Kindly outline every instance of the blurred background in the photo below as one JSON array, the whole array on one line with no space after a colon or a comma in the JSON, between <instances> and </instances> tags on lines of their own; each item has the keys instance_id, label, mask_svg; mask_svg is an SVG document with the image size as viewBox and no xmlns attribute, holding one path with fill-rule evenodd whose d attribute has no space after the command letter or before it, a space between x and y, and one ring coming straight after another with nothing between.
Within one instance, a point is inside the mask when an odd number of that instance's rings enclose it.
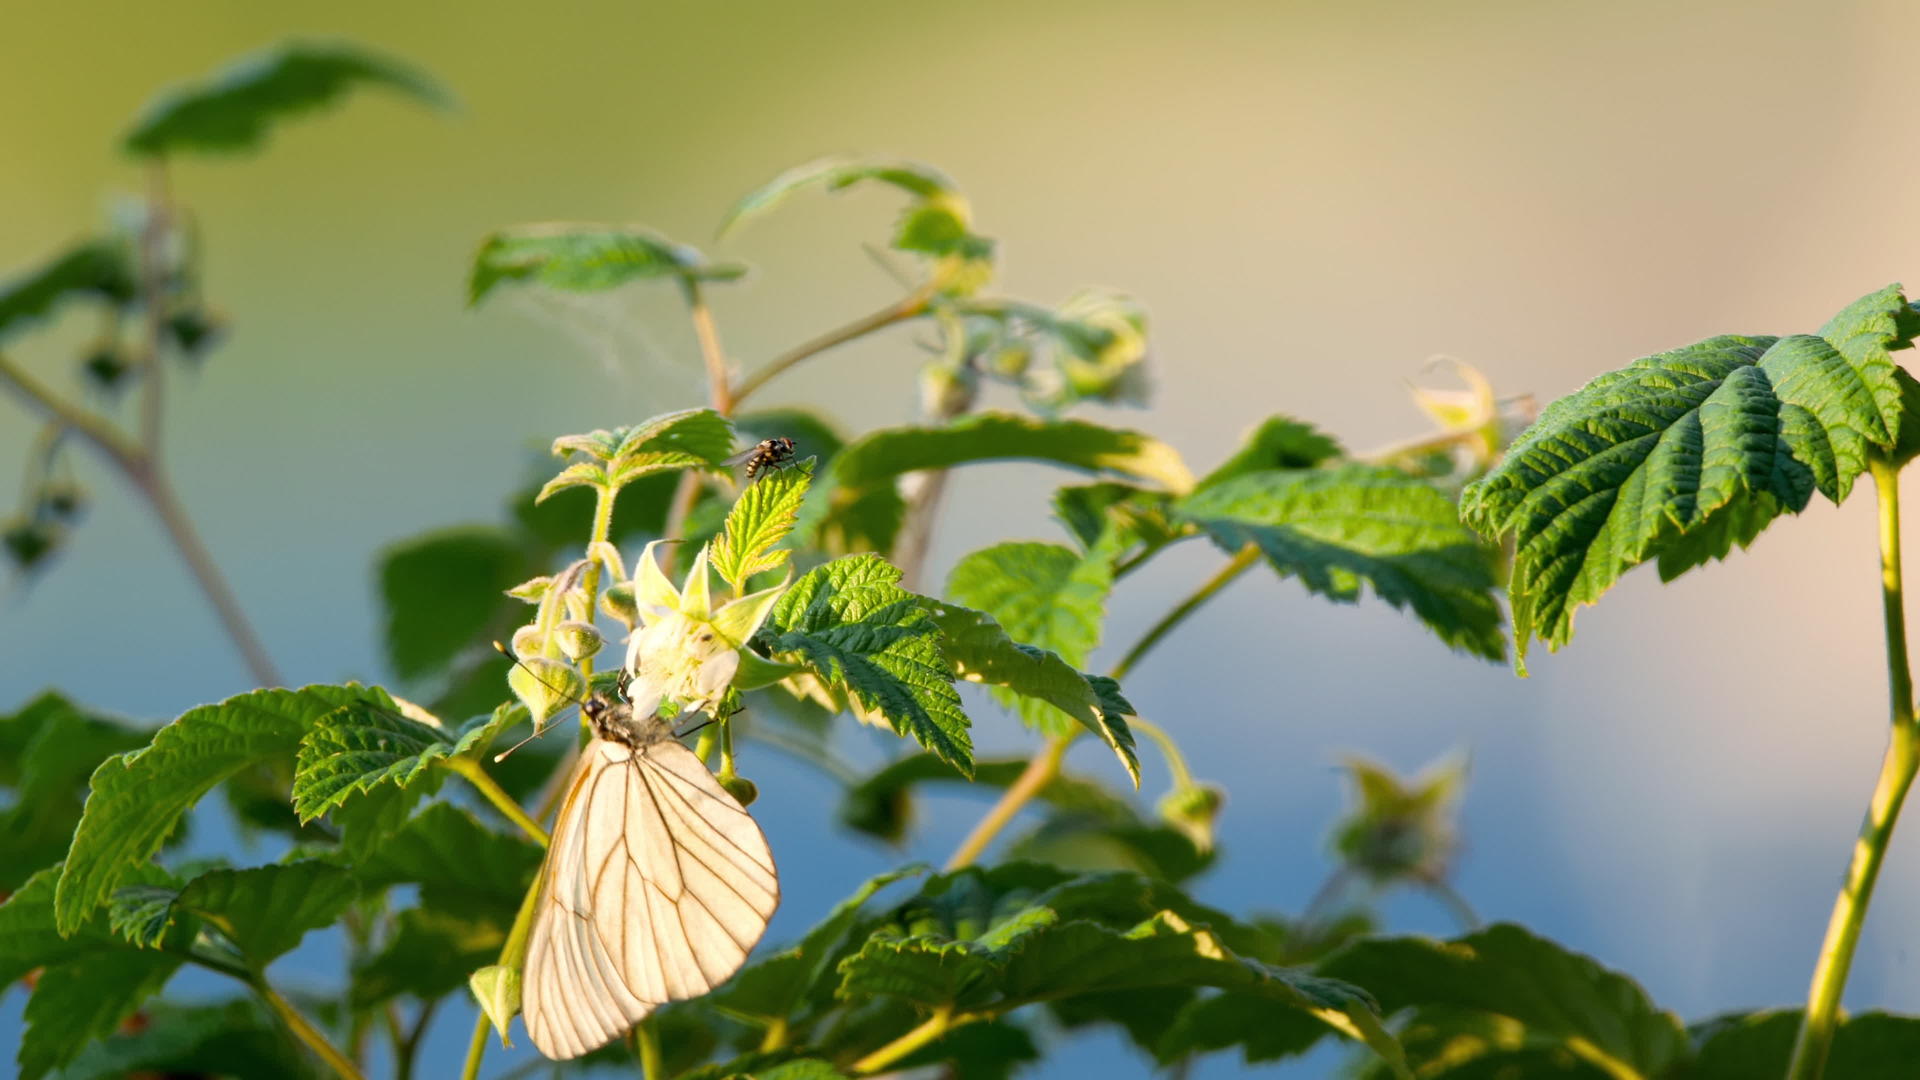
<instances>
[{"instance_id":1,"label":"blurred background","mask_svg":"<svg viewBox=\"0 0 1920 1080\"><path fill-rule=\"evenodd\" d=\"M151 93L291 35L340 35L419 64L462 98L458 113L439 116L370 92L323 121L285 126L258 160L179 162L175 193L200 216L210 294L235 329L199 377L175 381L168 448L179 488L279 665L293 682L384 678L371 561L386 544L436 526L494 520L549 438L698 403L696 347L666 289L563 309L519 301L466 310L463 278L478 240L495 226L545 219L639 221L757 269L713 298L729 353L747 366L898 295L856 242L883 239L899 199L884 190L810 199L714 244L713 229L733 200L785 167L834 151L886 152L934 163L956 178L1001 252L1001 290L1051 303L1083 284L1125 289L1149 307L1158 384L1152 410L1096 417L1153 431L1204 469L1270 413L1305 417L1362 451L1428 430L1403 387L1435 353L1477 364L1503 391L1552 399L1635 357L1713 334L1810 331L1856 296L1920 271L1920 205L1909 196L1920 151L1905 129L1920 83L1909 54L1920 10L1903 3L979 3L941 8L866 2L689 4L334 3L310 12L234 0L160 5L36 4L15 10L0 43L0 273L25 269L99 226L113 195L140 183L113 143ZM1885 700L1870 493L1840 508L1820 502L1740 556L1663 588L1644 570L1583 616L1571 651L1535 657L1531 679L1457 654L1377 602L1336 608L1270 576L1214 602L1127 681L1130 698L1182 740L1197 773L1228 787L1219 862L1197 892L1231 910L1298 911L1329 868L1324 832L1344 801L1339 754L1358 749L1408 771L1456 747L1472 754L1457 886L1487 920L1516 920L1632 974L1681 1016L1799 1001L1882 748ZM0 709L47 687L154 722L249 687L246 671L145 510L81 453L95 508L52 573L0 596ZM763 748L746 760L788 891L770 941L795 936L865 875L904 859L823 825L834 783ZM912 418L919 351L902 331L811 362L759 403L818 405L853 432ZM1920 826L1896 840L1849 990L1848 1006L1920 1011ZM967 551L1003 539L1059 539L1045 496L1066 475L1014 465L956 473L929 580ZM1198 543L1159 559L1117 592L1108 643L1123 646L1221 561ZM986 804L971 795L933 803L907 854L940 861ZM12 351L62 388L90 325L63 325ZM10 504L36 423L0 399L0 499ZM1115 1036L1093 1036L1048 1073L1143 1068ZM291 983L337 980L339 951L318 935L275 970ZM1415 894L1388 905L1390 928L1452 934L1447 911ZM448 1011L431 1033L429 1076L458 1061L471 1018ZM981 712L977 741L1002 752L1032 744L1013 719ZM22 993L0 1001L0 1045L17 1042ZM1273 1072L1323 1076L1327 1054ZM1239 1062L1218 1057L1194 1075L1236 1076ZM1166 786L1149 754L1145 798ZM532 1051L490 1055L489 1074Z\"/></svg>"}]
</instances>

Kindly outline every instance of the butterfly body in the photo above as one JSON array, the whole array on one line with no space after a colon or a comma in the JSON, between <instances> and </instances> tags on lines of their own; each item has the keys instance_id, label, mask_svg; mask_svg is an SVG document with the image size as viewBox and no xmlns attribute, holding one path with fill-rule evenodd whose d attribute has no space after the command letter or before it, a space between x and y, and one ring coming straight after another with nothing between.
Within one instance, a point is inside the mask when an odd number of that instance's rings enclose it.
<instances>
[{"instance_id":1,"label":"butterfly body","mask_svg":"<svg viewBox=\"0 0 1920 1080\"><path fill-rule=\"evenodd\" d=\"M778 876L764 836L746 811L720 785L697 756L674 738L672 726L653 714L636 717L632 706L596 696L581 706L595 735L586 746L555 821L523 977L523 1017L535 1046L550 1059L576 1058L619 1036L663 1002L701 996L731 977L760 938L779 900Z\"/></svg>"}]
</instances>

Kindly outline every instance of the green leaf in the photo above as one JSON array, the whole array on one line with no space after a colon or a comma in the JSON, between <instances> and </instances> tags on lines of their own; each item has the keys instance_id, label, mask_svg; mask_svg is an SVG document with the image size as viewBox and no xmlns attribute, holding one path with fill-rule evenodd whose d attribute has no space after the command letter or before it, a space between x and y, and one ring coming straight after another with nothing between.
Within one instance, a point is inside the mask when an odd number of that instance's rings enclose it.
<instances>
[{"instance_id":1,"label":"green leaf","mask_svg":"<svg viewBox=\"0 0 1920 1080\"><path fill-rule=\"evenodd\" d=\"M1054 813L1028 832L1008 843L1002 858L1032 860L1076 871L1129 871L1177 884L1187 881L1212 865L1216 854L1214 849L1201 850L1190 836L1171 825L1144 822L1127 806L1124 814L1082 811Z\"/></svg>"},{"instance_id":2,"label":"green leaf","mask_svg":"<svg viewBox=\"0 0 1920 1080\"><path fill-rule=\"evenodd\" d=\"M538 285L563 292L589 292L610 289L637 280L666 278L685 283L737 280L747 269L738 263L713 263L695 248L668 240L653 231L641 227L593 224L551 223L515 227L489 234L474 259L469 284L469 303L476 305L503 283Z\"/></svg>"},{"instance_id":3,"label":"green leaf","mask_svg":"<svg viewBox=\"0 0 1920 1080\"><path fill-rule=\"evenodd\" d=\"M1409 1006L1442 1006L1493 1013L1517 1021L1535 1039L1557 1042L1614 1075L1658 1076L1689 1056L1688 1038L1676 1017L1655 1007L1637 983L1512 924L1498 924L1448 943L1412 937L1367 939L1347 946L1320 964L1320 973L1368 987L1377 995L1387 1016Z\"/></svg>"},{"instance_id":4,"label":"green leaf","mask_svg":"<svg viewBox=\"0 0 1920 1080\"><path fill-rule=\"evenodd\" d=\"M1195 490L1204 490L1239 476L1263 471L1313 468L1343 457L1345 452L1338 442L1308 423L1277 415L1266 420L1250 433L1239 450L1199 481Z\"/></svg>"},{"instance_id":5,"label":"green leaf","mask_svg":"<svg viewBox=\"0 0 1920 1080\"><path fill-rule=\"evenodd\" d=\"M908 427L884 429L868 434L846 447L833 463L831 474L836 483L852 489L880 486L905 473L989 461L1027 460L1047 462L1092 473L1109 473L1159 485L1178 494L1192 488L1194 479L1173 447L1140 433L1072 420L1044 421L1009 413L985 412L972 414L941 428Z\"/></svg>"},{"instance_id":6,"label":"green leaf","mask_svg":"<svg viewBox=\"0 0 1920 1080\"><path fill-rule=\"evenodd\" d=\"M789 562L789 552L774 549L791 532L812 479L814 462L807 461L763 476L746 487L727 516L723 532L710 547L710 566L738 592L744 592L746 583L754 574L777 569Z\"/></svg>"},{"instance_id":7,"label":"green leaf","mask_svg":"<svg viewBox=\"0 0 1920 1080\"><path fill-rule=\"evenodd\" d=\"M891 185L924 202L957 198L958 192L953 182L941 172L929 166L907 161L829 157L816 160L787 170L740 200L724 218L718 233L723 236L738 224L771 210L795 193L817 187L835 192L868 181Z\"/></svg>"},{"instance_id":8,"label":"green leaf","mask_svg":"<svg viewBox=\"0 0 1920 1080\"><path fill-rule=\"evenodd\" d=\"M136 274L125 244L112 240L94 240L81 243L40 266L0 285L0 341L16 328L51 315L62 301L75 296L101 299L110 304L123 305L132 301L137 292Z\"/></svg>"},{"instance_id":9,"label":"green leaf","mask_svg":"<svg viewBox=\"0 0 1920 1080\"><path fill-rule=\"evenodd\" d=\"M485 915L505 924L511 921L542 858L542 849L518 833L505 833L485 827L471 812L446 802L432 802L354 866L353 871L367 889L403 884L420 885L422 906L454 914Z\"/></svg>"},{"instance_id":10,"label":"green leaf","mask_svg":"<svg viewBox=\"0 0 1920 1080\"><path fill-rule=\"evenodd\" d=\"M426 1002L467 986L469 976L498 957L506 936L506 927L492 919L471 917L429 908L411 908L398 913L393 930L382 949L355 968L351 990L353 1007L364 1008L404 994Z\"/></svg>"},{"instance_id":11,"label":"green leaf","mask_svg":"<svg viewBox=\"0 0 1920 1080\"><path fill-rule=\"evenodd\" d=\"M1778 514L1803 510L1815 490L1838 504L1874 453L1892 453L1905 423L1903 382L1890 352L1909 347L1919 320L1896 285L1851 304L1816 334L1769 337L1722 336L1639 360L1556 402L1513 445L1497 467L1462 493L1464 519L1488 538L1512 534L1516 548L1509 587L1518 656L1536 636L1554 650L1570 640L1575 609L1596 602L1626 569L1657 558L1665 578L1749 543Z\"/></svg>"},{"instance_id":12,"label":"green leaf","mask_svg":"<svg viewBox=\"0 0 1920 1080\"><path fill-rule=\"evenodd\" d=\"M1180 538L1187 527L1173 520L1170 513L1172 499L1164 493L1117 482L1104 482L1089 485L1065 486L1056 490L1053 500L1055 516L1069 531L1084 550L1090 550L1111 535L1118 550L1124 550L1138 543L1155 549Z\"/></svg>"},{"instance_id":13,"label":"green leaf","mask_svg":"<svg viewBox=\"0 0 1920 1080\"><path fill-rule=\"evenodd\" d=\"M1081 669L1100 638L1106 602L1113 580L1112 545L1104 542L1085 555L1059 545L1037 543L1004 543L966 555L951 569L946 592L956 600L985 612L1003 626L1008 636L1022 643L1054 652L1069 666ZM1059 708L1029 696L1017 702L1018 713L1028 726L1050 735L1064 735L1072 729ZM1130 760L1131 734L1125 736L1124 746L1099 721L1068 713L1106 739L1127 766L1130 775L1137 774L1137 761Z\"/></svg>"},{"instance_id":14,"label":"green leaf","mask_svg":"<svg viewBox=\"0 0 1920 1080\"><path fill-rule=\"evenodd\" d=\"M1275 1009L1271 1002L1259 994L1228 991L1195 1000L1176 1012L1152 1049L1158 1062L1169 1064L1196 1055L1238 1046L1248 1064L1279 1060L1306 1052L1330 1031L1327 1025L1307 1012Z\"/></svg>"},{"instance_id":15,"label":"green leaf","mask_svg":"<svg viewBox=\"0 0 1920 1080\"><path fill-rule=\"evenodd\" d=\"M604 476L560 483L581 467L578 462L542 490L536 501L555 490L578 483L619 487L660 472L688 468L720 469L732 452L734 434L731 422L712 409L698 408L658 415L631 427L610 430L599 429L583 434L558 437L551 446L554 455L582 454L603 468Z\"/></svg>"},{"instance_id":16,"label":"green leaf","mask_svg":"<svg viewBox=\"0 0 1920 1080\"><path fill-rule=\"evenodd\" d=\"M113 1032L144 1000L158 992L184 960L179 955L160 953L99 952L44 970L28 998L24 1013L25 1027L18 1056L20 1080L36 1080L73 1059L87 1044Z\"/></svg>"},{"instance_id":17,"label":"green leaf","mask_svg":"<svg viewBox=\"0 0 1920 1080\"><path fill-rule=\"evenodd\" d=\"M972 772L972 749L969 724L952 683L952 673L939 648L939 629L915 595L899 587L900 571L876 556L864 555L837 559L808 571L781 596L762 634L773 654L794 654L824 681L851 694L863 707L882 716L897 733L909 735L964 773Z\"/></svg>"},{"instance_id":18,"label":"green leaf","mask_svg":"<svg viewBox=\"0 0 1920 1080\"><path fill-rule=\"evenodd\" d=\"M385 640L389 665L400 679L414 679L442 670L490 630L497 630L504 604L500 594L535 573L521 540L501 529L483 526L467 526L424 534L386 548L379 556L379 580L385 611Z\"/></svg>"},{"instance_id":19,"label":"green leaf","mask_svg":"<svg viewBox=\"0 0 1920 1080\"><path fill-rule=\"evenodd\" d=\"M156 156L184 152L221 153L253 150L261 146L274 122L332 104L358 85L380 86L433 107L450 108L453 98L424 74L390 58L344 43L295 42L241 59L202 84L171 90L151 102L122 141L123 149L138 156Z\"/></svg>"},{"instance_id":20,"label":"green leaf","mask_svg":"<svg viewBox=\"0 0 1920 1080\"><path fill-rule=\"evenodd\" d=\"M94 910L105 904L134 868L152 856L185 812L218 783L256 762L293 758L302 737L318 719L348 704L384 700L384 695L363 687L316 685L297 690L258 690L191 710L156 732L147 748L107 760L92 775L90 793L59 881L56 905L60 931L74 932Z\"/></svg>"},{"instance_id":21,"label":"green leaf","mask_svg":"<svg viewBox=\"0 0 1920 1080\"><path fill-rule=\"evenodd\" d=\"M117 1034L86 1046L60 1073L61 1080L116 1080L141 1075L305 1078L313 1073L275 1023L254 1001L242 999L214 1005L178 1006L156 1001L147 1006L148 1022L139 1032Z\"/></svg>"},{"instance_id":22,"label":"green leaf","mask_svg":"<svg viewBox=\"0 0 1920 1080\"><path fill-rule=\"evenodd\" d=\"M846 789L838 814L840 822L855 830L892 843L903 842L912 820L911 798L916 789L927 782L966 784L985 789L1006 789L1026 770L1027 759L976 760L971 778L932 754L911 754L892 762ZM1124 821L1135 819L1130 805L1097 784L1068 775L1060 775L1039 792L1037 797L1048 805L1069 811L1088 812L1107 820Z\"/></svg>"},{"instance_id":23,"label":"green leaf","mask_svg":"<svg viewBox=\"0 0 1920 1080\"><path fill-rule=\"evenodd\" d=\"M325 861L309 860L246 869L210 871L191 880L173 899L171 911L175 919L184 914L197 916L217 928L245 955L255 971L262 971L275 959L294 948L306 932L333 924L358 893L359 885L349 870Z\"/></svg>"},{"instance_id":24,"label":"green leaf","mask_svg":"<svg viewBox=\"0 0 1920 1080\"><path fill-rule=\"evenodd\" d=\"M1408 608L1448 645L1492 660L1502 659L1505 648L1494 590L1494 563L1491 552L1460 524L1455 509L1443 493L1425 481L1383 466L1349 465L1334 468L1243 473L1180 501L1178 512L1204 529L1224 551L1233 552L1253 543L1278 573L1299 579L1310 591L1342 603L1357 600L1363 583L1395 608Z\"/></svg>"},{"instance_id":25,"label":"green leaf","mask_svg":"<svg viewBox=\"0 0 1920 1080\"><path fill-rule=\"evenodd\" d=\"M1705 1026L1696 1061L1685 1080L1745 1080L1750 1077L1784 1075L1802 1016L1801 1010L1774 1010L1719 1020ZM1826 1064L1826 1076L1851 1080L1903 1080L1912 1070L1912 1063L1920 1058L1920 1019L1868 1011L1847 1017L1837 1028Z\"/></svg>"},{"instance_id":26,"label":"green leaf","mask_svg":"<svg viewBox=\"0 0 1920 1080\"><path fill-rule=\"evenodd\" d=\"M299 744L292 802L304 823L346 803L349 798L388 783L405 790L435 775L434 768L457 756L473 757L490 745L497 733L527 718L526 710L520 705L502 704L491 716L474 719L455 734L407 717L388 701L383 704L376 699L353 702L319 719Z\"/></svg>"},{"instance_id":27,"label":"green leaf","mask_svg":"<svg viewBox=\"0 0 1920 1080\"><path fill-rule=\"evenodd\" d=\"M843 943L865 904L880 890L898 881L927 872L925 866L915 865L889 871L868 879L855 893L834 907L827 917L808 931L801 941L745 968L711 999L714 1005L728 1013L765 1022L789 1018L826 981L836 960L844 954Z\"/></svg>"},{"instance_id":28,"label":"green leaf","mask_svg":"<svg viewBox=\"0 0 1920 1080\"><path fill-rule=\"evenodd\" d=\"M946 1075L974 1080L1007 1080L1025 1066L1040 1060L1041 1052L1033 1037L1025 1028L1005 1019L971 1023L952 1029L944 1036L896 1062L892 1067L903 1073L944 1063L949 1066Z\"/></svg>"},{"instance_id":29,"label":"green leaf","mask_svg":"<svg viewBox=\"0 0 1920 1080\"><path fill-rule=\"evenodd\" d=\"M59 861L67 850L81 816L86 780L105 757L142 746L150 735L86 713L57 693L44 692L11 715L0 716L0 750L6 756L7 783L14 788L12 805L0 811L0 890L17 890L31 873Z\"/></svg>"},{"instance_id":30,"label":"green leaf","mask_svg":"<svg viewBox=\"0 0 1920 1080\"><path fill-rule=\"evenodd\" d=\"M1065 729L1051 718L1064 714L1101 738L1115 752L1137 789L1139 782L1139 768L1133 737L1124 717L1134 712L1110 678L1097 690L1091 678L1051 649L1015 642L990 614L957 605L928 601L925 605L942 632L941 648L958 678L1002 689L1021 698L1021 715L1028 723L1050 733L1065 734ZM992 583L982 578L978 583L992 591ZM1098 613L1092 630L1097 640ZM1009 545L1047 548L1051 545ZM1097 602L1104 602L1103 589Z\"/></svg>"}]
</instances>

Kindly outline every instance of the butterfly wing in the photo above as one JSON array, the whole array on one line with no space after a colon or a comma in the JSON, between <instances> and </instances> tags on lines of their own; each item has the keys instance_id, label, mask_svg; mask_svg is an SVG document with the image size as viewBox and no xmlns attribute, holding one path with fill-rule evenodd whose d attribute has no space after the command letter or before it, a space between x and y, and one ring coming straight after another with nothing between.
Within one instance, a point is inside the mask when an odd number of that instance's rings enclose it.
<instances>
[{"instance_id":1,"label":"butterfly wing","mask_svg":"<svg viewBox=\"0 0 1920 1080\"><path fill-rule=\"evenodd\" d=\"M552 1059L574 1058L614 1039L664 1001L700 996L734 974L760 937L778 901L778 884L770 851L758 827L690 751L676 742L662 741L638 750L598 738L589 744L556 821L528 952L523 985L523 1015L535 1047Z\"/></svg>"}]
</instances>

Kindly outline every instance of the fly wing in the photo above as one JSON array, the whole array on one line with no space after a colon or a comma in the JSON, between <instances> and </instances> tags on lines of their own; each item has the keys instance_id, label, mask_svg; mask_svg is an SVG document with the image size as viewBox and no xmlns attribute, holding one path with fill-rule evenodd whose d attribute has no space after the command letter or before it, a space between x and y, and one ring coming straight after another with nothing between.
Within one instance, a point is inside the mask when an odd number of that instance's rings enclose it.
<instances>
[{"instance_id":1,"label":"fly wing","mask_svg":"<svg viewBox=\"0 0 1920 1080\"><path fill-rule=\"evenodd\" d=\"M668 739L637 750L606 740L591 742L556 821L529 951L523 993L523 1013L535 1046L552 1059L574 1058L620 1035L661 1002L700 996L731 977L763 933L778 902L778 882L771 853L757 825L687 748Z\"/></svg>"},{"instance_id":2,"label":"fly wing","mask_svg":"<svg viewBox=\"0 0 1920 1080\"><path fill-rule=\"evenodd\" d=\"M625 943L619 931L609 941L602 924L609 921L619 928L623 905L595 888L596 881L624 880L624 875L603 873L609 867L624 868L627 860L624 837L632 751L616 743L597 739L588 744L556 820L542 874L542 890L529 943L523 983L522 1014L531 1039L543 1055L558 1060L580 1056L618 1037L650 1012L663 998L642 998L629 986L619 957Z\"/></svg>"},{"instance_id":3,"label":"fly wing","mask_svg":"<svg viewBox=\"0 0 1920 1080\"><path fill-rule=\"evenodd\" d=\"M722 464L729 467L735 467L746 463L761 451L761 447L756 444L725 459Z\"/></svg>"}]
</instances>

